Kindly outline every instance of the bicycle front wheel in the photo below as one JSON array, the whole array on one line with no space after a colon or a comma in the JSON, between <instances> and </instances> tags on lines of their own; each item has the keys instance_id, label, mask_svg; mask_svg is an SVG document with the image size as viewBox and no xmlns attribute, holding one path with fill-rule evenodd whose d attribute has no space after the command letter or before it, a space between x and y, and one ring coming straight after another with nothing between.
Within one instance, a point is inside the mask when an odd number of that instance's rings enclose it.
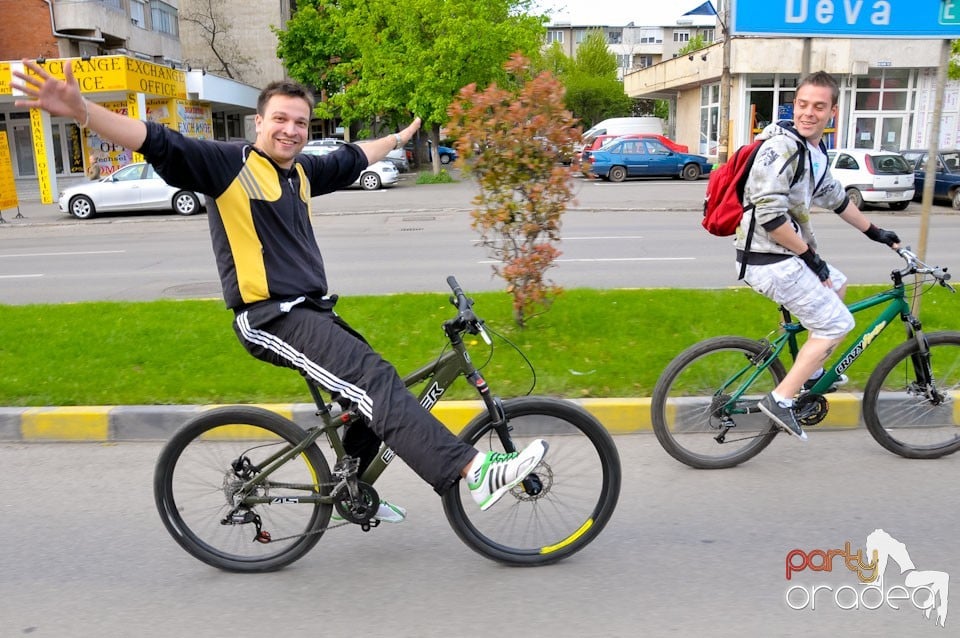
<instances>
[{"instance_id":1,"label":"bicycle front wheel","mask_svg":"<svg viewBox=\"0 0 960 638\"><path fill-rule=\"evenodd\" d=\"M732 336L724 336L709 339L690 347L675 358L664 370L656 383L651 402L651 417L654 431L662 447L677 460L697 469L720 469L735 466L755 456L769 444L779 431L772 421L757 408L758 401L776 387L786 374L780 359L773 360L746 388L742 387L769 356L766 345L755 340ZM740 397L731 403L732 396L742 390Z\"/></svg>"},{"instance_id":2,"label":"bicycle front wheel","mask_svg":"<svg viewBox=\"0 0 960 638\"><path fill-rule=\"evenodd\" d=\"M299 503L302 497L329 494L331 487L329 467L319 448L314 444L275 470L248 495L267 501L247 506L241 504L240 486L266 469L273 458L292 448L306 437L304 430L291 421L265 409L247 406L231 406L207 411L191 420L171 438L162 451L155 469L154 492L157 508L165 526L177 543L199 560L221 569L238 572L261 572L279 569L302 557L318 542L329 521L332 510L331 504Z\"/></svg>"},{"instance_id":3,"label":"bicycle front wheel","mask_svg":"<svg viewBox=\"0 0 960 638\"><path fill-rule=\"evenodd\" d=\"M901 344L884 357L869 378L863 397L863 417L868 430L878 443L891 452L907 458L926 459L937 458L960 450L960 416L957 399L960 394L960 332L938 332L926 335L929 351L929 380L927 377L927 364L922 360L917 343L914 339Z\"/></svg>"},{"instance_id":4,"label":"bicycle front wheel","mask_svg":"<svg viewBox=\"0 0 960 638\"><path fill-rule=\"evenodd\" d=\"M446 517L459 538L481 555L509 565L526 566L549 564L570 556L588 545L603 529L614 511L620 491L621 472L619 455L610 435L594 417L577 405L561 400L542 397L526 397L505 401L503 405L512 440L518 450L538 438L545 439L550 447L546 455L527 480L528 491L522 483L503 496L493 507L483 512L477 507L464 480L447 491L442 499ZM474 418L460 437L481 451L503 449L489 415L485 413Z\"/></svg>"}]
</instances>

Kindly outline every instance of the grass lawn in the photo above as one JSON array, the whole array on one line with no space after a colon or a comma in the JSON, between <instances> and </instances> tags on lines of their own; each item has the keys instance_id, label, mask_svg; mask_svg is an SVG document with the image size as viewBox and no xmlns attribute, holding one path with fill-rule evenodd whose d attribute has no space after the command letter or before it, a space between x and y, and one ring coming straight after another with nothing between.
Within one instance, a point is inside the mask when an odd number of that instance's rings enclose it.
<instances>
[{"instance_id":1,"label":"grass lawn","mask_svg":"<svg viewBox=\"0 0 960 638\"><path fill-rule=\"evenodd\" d=\"M220 301L193 300L134 303L103 302L49 305L0 306L0 406L310 402L310 397L298 373L256 361L242 349L231 328L232 315ZM537 393L573 398L649 396L663 367L681 350L702 339L725 333L762 338L777 328L778 315L773 303L744 287L710 291L663 289L619 290L572 289L564 292L548 312L533 318L522 331L513 325L510 313L511 298L505 293L475 293L476 310L492 329L513 343L534 365ZM444 293L342 298L336 309L403 373L440 355L445 343L441 322L454 314ZM493 354L478 337L468 341L474 362L484 365L484 375L495 394L507 397L529 393L535 375L521 356L506 341L495 337ZM923 298L921 316L926 331L956 327L957 299L939 288ZM904 336L901 327L893 325L849 372L853 388L862 387L875 362ZM474 398L468 385L457 383L447 398ZM852 287L847 301L856 300L881 287ZM858 326L865 326L872 310L858 317Z\"/></svg>"}]
</instances>

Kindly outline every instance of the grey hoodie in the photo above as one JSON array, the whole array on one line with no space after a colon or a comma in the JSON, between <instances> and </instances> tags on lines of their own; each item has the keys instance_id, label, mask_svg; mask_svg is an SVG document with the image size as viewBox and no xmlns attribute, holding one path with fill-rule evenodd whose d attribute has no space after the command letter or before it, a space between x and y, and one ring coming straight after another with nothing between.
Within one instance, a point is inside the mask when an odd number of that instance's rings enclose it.
<instances>
[{"instance_id":1,"label":"grey hoodie","mask_svg":"<svg viewBox=\"0 0 960 638\"><path fill-rule=\"evenodd\" d=\"M737 231L734 244L738 251L743 251L752 216L757 216L749 253L770 253L778 255L794 254L770 238L769 231L789 222L810 246L816 250L816 240L810 222L810 207L815 206L841 213L849 201L841 184L831 176L828 169L819 187L810 163L810 154L805 141L795 129L791 121L782 121L767 126L756 138L766 140L759 150L744 187L744 205L754 204L756 208L747 208ZM804 172L797 183L791 186L796 172L802 166ZM748 263L758 263L757 259L750 259Z\"/></svg>"}]
</instances>

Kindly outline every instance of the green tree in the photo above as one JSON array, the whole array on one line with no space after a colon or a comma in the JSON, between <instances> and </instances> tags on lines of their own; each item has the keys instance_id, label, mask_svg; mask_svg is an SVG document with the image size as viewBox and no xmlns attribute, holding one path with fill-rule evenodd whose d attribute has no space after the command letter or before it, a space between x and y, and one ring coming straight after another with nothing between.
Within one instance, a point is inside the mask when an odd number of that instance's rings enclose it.
<instances>
[{"instance_id":1,"label":"green tree","mask_svg":"<svg viewBox=\"0 0 960 638\"><path fill-rule=\"evenodd\" d=\"M566 92L565 102L568 109L581 120L584 127L588 127L608 117L625 116L631 113L633 104L631 98L625 94L622 82L617 78L617 63L615 55L610 52L603 32L599 30L591 30L581 43L569 71L562 76Z\"/></svg>"},{"instance_id":2,"label":"green tree","mask_svg":"<svg viewBox=\"0 0 960 638\"><path fill-rule=\"evenodd\" d=\"M951 50L950 59L948 65L948 78L954 80L960 79L960 40L951 40Z\"/></svg>"},{"instance_id":3,"label":"green tree","mask_svg":"<svg viewBox=\"0 0 960 638\"><path fill-rule=\"evenodd\" d=\"M559 240L561 216L572 197L571 169L558 163L558 155L569 155L580 132L571 113L563 106L563 85L546 70L533 77L529 61L516 53L505 66L508 76L502 86L493 84L482 90L473 84L463 88L449 110L449 133L455 138L461 168L477 180L480 192L474 199L473 227L480 232L483 244L500 261L493 271L505 280L513 299L514 320L521 328L537 309L547 308L560 289L545 277L559 253L555 245Z\"/></svg>"},{"instance_id":4,"label":"green tree","mask_svg":"<svg viewBox=\"0 0 960 638\"><path fill-rule=\"evenodd\" d=\"M447 108L460 88L472 82L484 86L503 76L502 64L513 51L535 52L542 41L544 17L528 15L532 0L305 0L288 24L286 32L279 32L280 52L292 76L302 81L325 80L328 113L336 113L348 123L379 116L393 127L415 115L421 116L437 147L440 127L447 120ZM434 172L439 172L439 160L434 153Z\"/></svg>"},{"instance_id":5,"label":"green tree","mask_svg":"<svg viewBox=\"0 0 960 638\"><path fill-rule=\"evenodd\" d=\"M712 43L706 42L702 35L697 35L689 40L686 45L679 49L677 53L678 56L683 56L707 47Z\"/></svg>"}]
</instances>

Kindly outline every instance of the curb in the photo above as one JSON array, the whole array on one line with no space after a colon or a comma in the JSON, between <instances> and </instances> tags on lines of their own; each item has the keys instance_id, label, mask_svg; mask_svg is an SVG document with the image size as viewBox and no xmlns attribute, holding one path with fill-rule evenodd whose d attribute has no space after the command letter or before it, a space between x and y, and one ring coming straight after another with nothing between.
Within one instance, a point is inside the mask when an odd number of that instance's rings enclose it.
<instances>
[{"instance_id":1,"label":"curb","mask_svg":"<svg viewBox=\"0 0 960 638\"><path fill-rule=\"evenodd\" d=\"M168 405L164 406L96 406L0 408L0 442L32 441L37 442L105 442L166 440L190 418L217 405ZM611 434L651 433L650 398L601 398L574 400L600 421ZM851 393L837 393L830 396L830 413L816 429L852 429L860 426L860 397ZM442 401L434 407L432 413L454 433L459 433L482 408L481 401ZM260 404L304 427L316 425L316 406L308 403L289 404Z\"/></svg>"}]
</instances>

